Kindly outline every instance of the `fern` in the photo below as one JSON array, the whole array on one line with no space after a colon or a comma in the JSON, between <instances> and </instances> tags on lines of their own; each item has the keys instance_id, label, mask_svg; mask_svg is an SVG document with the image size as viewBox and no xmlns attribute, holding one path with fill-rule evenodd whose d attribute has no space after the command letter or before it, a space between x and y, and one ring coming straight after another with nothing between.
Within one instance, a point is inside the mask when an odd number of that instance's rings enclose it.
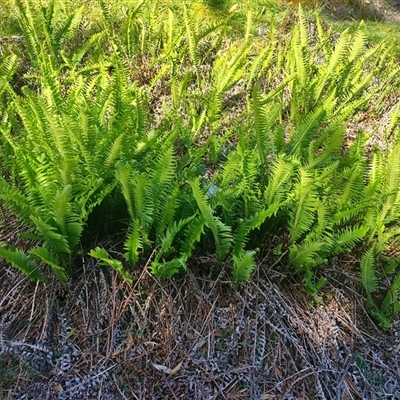
<instances>
[{"instance_id":1,"label":"fern","mask_svg":"<svg viewBox=\"0 0 400 400\"><path fill-rule=\"evenodd\" d=\"M369 230L369 226L364 225L362 226L358 226L350 227L346 229L341 232L337 232L333 238L334 243L331 252L332 255L343 253L351 249L360 241L365 237Z\"/></svg>"},{"instance_id":2,"label":"fern","mask_svg":"<svg viewBox=\"0 0 400 400\"><path fill-rule=\"evenodd\" d=\"M104 164L106 170L108 170L113 167L120 157L122 152L122 149L123 135L119 135L116 139L107 153L106 158Z\"/></svg>"},{"instance_id":3,"label":"fern","mask_svg":"<svg viewBox=\"0 0 400 400\"><path fill-rule=\"evenodd\" d=\"M155 261L151 264L150 269L154 275L164 278L169 278L186 268L186 264L184 258L175 259L161 263Z\"/></svg>"},{"instance_id":4,"label":"fern","mask_svg":"<svg viewBox=\"0 0 400 400\"><path fill-rule=\"evenodd\" d=\"M192 254L195 248L196 243L200 242L201 238L205 233L206 221L202 215L195 215L195 218L190 222L185 230L184 235L184 239L182 240L181 253L184 259L188 259Z\"/></svg>"},{"instance_id":5,"label":"fern","mask_svg":"<svg viewBox=\"0 0 400 400\"><path fill-rule=\"evenodd\" d=\"M325 111L323 107L319 107L311 113L305 117L304 121L301 122L294 133L289 144L290 154L297 156L301 156L304 148L307 148L311 140L316 133L317 128L321 125L322 122L325 117Z\"/></svg>"},{"instance_id":6,"label":"fern","mask_svg":"<svg viewBox=\"0 0 400 400\"><path fill-rule=\"evenodd\" d=\"M0 247L0 257L4 258L8 262L14 267L21 271L25 275L31 280L36 281L45 281L44 277L38 268L38 265L28 256L20 250L16 249L7 249L1 246Z\"/></svg>"},{"instance_id":7,"label":"fern","mask_svg":"<svg viewBox=\"0 0 400 400\"><path fill-rule=\"evenodd\" d=\"M175 191L175 196L173 195L175 186L177 185L176 160L173 154L173 148L171 147L165 150L158 158L156 162L152 167L152 171L149 177L152 183L151 188L151 195L154 206L155 215L155 219L157 226L156 236L160 236L160 233L173 221L174 213L174 209L178 206L177 195ZM172 202L168 198L172 196Z\"/></svg>"},{"instance_id":8,"label":"fern","mask_svg":"<svg viewBox=\"0 0 400 400\"><path fill-rule=\"evenodd\" d=\"M132 284L133 280L129 273L124 269L122 264L120 261L113 259L110 258L106 250L102 248L98 247L96 247L96 248L90 251L89 255L100 260L104 266L105 265L106 265L111 267L129 283Z\"/></svg>"},{"instance_id":9,"label":"fern","mask_svg":"<svg viewBox=\"0 0 400 400\"><path fill-rule=\"evenodd\" d=\"M166 229L160 240L161 248L157 255L156 259L160 259L161 256L168 253L173 250L175 250L172 245L178 234L182 232L184 227L189 223L195 219L196 215L194 214L189 217L175 222Z\"/></svg>"},{"instance_id":10,"label":"fern","mask_svg":"<svg viewBox=\"0 0 400 400\"><path fill-rule=\"evenodd\" d=\"M310 241L305 241L300 245L292 245L289 252L289 261L290 265L294 267L297 272L305 272L310 271L314 268L327 262L321 257L321 253L325 250L327 245L322 241Z\"/></svg>"},{"instance_id":11,"label":"fern","mask_svg":"<svg viewBox=\"0 0 400 400\"><path fill-rule=\"evenodd\" d=\"M227 255L230 249L232 243L232 239L231 228L222 223L218 218L214 217L212 208L208 204L205 196L202 192L200 188L200 184L199 180L195 180L197 181L190 182L194 197L195 198L200 211L204 219L206 225L212 232L216 249L217 260L222 261Z\"/></svg>"},{"instance_id":12,"label":"fern","mask_svg":"<svg viewBox=\"0 0 400 400\"><path fill-rule=\"evenodd\" d=\"M234 245L233 254L238 255L243 252L245 246L248 240L248 236L251 231L260 228L263 223L269 218L276 215L279 210L283 205L279 203L272 203L267 209L259 211L254 214L249 218L244 220L240 220L238 226L237 230L234 236Z\"/></svg>"},{"instance_id":13,"label":"fern","mask_svg":"<svg viewBox=\"0 0 400 400\"><path fill-rule=\"evenodd\" d=\"M37 230L45 240L46 244L50 245L53 250L61 255L68 254L72 253L67 239L64 235L57 232L57 229L44 221L38 217L32 215L31 219L34 225Z\"/></svg>"},{"instance_id":14,"label":"fern","mask_svg":"<svg viewBox=\"0 0 400 400\"><path fill-rule=\"evenodd\" d=\"M189 54L197 75L198 80L200 81L200 64L197 45L199 40L196 37L195 26L194 28L193 19L189 18L186 6L187 5L183 4L183 14L187 37L188 43Z\"/></svg>"},{"instance_id":15,"label":"fern","mask_svg":"<svg viewBox=\"0 0 400 400\"><path fill-rule=\"evenodd\" d=\"M400 291L400 275L398 272L386 294L381 306L381 311L382 313L391 317L395 317L400 311L400 301L399 297Z\"/></svg>"},{"instance_id":16,"label":"fern","mask_svg":"<svg viewBox=\"0 0 400 400\"><path fill-rule=\"evenodd\" d=\"M342 66L342 61L349 42L347 31L341 33L338 43L336 45L334 52L330 55L329 62L325 69L324 73L320 79L316 88L315 97L315 102L317 103L320 101L323 91L326 90L326 84L328 80L335 76L336 69L338 65Z\"/></svg>"},{"instance_id":17,"label":"fern","mask_svg":"<svg viewBox=\"0 0 400 400\"><path fill-rule=\"evenodd\" d=\"M264 194L264 197L267 205L270 205L276 202L280 202L286 195L290 191L291 185L292 187L291 180L292 176L295 169L295 163L291 160L281 156L275 162L271 167L270 172L269 182Z\"/></svg>"},{"instance_id":18,"label":"fern","mask_svg":"<svg viewBox=\"0 0 400 400\"><path fill-rule=\"evenodd\" d=\"M0 96L5 92L12 92L10 89L9 83L17 68L18 57L14 54L9 54L11 55L4 56L0 64Z\"/></svg>"},{"instance_id":19,"label":"fern","mask_svg":"<svg viewBox=\"0 0 400 400\"><path fill-rule=\"evenodd\" d=\"M50 253L46 248L42 247L36 247L29 250L29 254L31 254L44 263L50 266L55 275L64 283L68 281L68 277L64 268L59 265L59 260Z\"/></svg>"},{"instance_id":20,"label":"fern","mask_svg":"<svg viewBox=\"0 0 400 400\"><path fill-rule=\"evenodd\" d=\"M377 286L377 278L375 272L376 268L375 263L375 249L372 245L363 255L361 259L360 265L361 271L361 281L363 285L365 290L366 290L367 298L370 298L372 293L376 290Z\"/></svg>"},{"instance_id":21,"label":"fern","mask_svg":"<svg viewBox=\"0 0 400 400\"><path fill-rule=\"evenodd\" d=\"M254 259L255 251L243 251L237 255L233 255L233 264L232 279L235 287L237 288L240 283L244 281L249 281L251 273L254 271L257 265Z\"/></svg>"},{"instance_id":22,"label":"fern","mask_svg":"<svg viewBox=\"0 0 400 400\"><path fill-rule=\"evenodd\" d=\"M134 266L139 258L139 251L144 248L143 239L140 233L140 228L138 223L134 221L131 225L130 231L127 236L124 243L124 247L126 252L125 256L128 261L130 265Z\"/></svg>"},{"instance_id":23,"label":"fern","mask_svg":"<svg viewBox=\"0 0 400 400\"><path fill-rule=\"evenodd\" d=\"M294 205L290 212L291 217L289 221L290 243L293 243L300 238L302 234L307 232L310 228L315 219L315 213L317 206L316 197L315 197L313 181L311 174L304 169L299 169L299 182L296 187L295 192L295 196L293 200Z\"/></svg>"},{"instance_id":24,"label":"fern","mask_svg":"<svg viewBox=\"0 0 400 400\"><path fill-rule=\"evenodd\" d=\"M267 118L267 114L262 108L260 92L260 84L256 84L253 89L252 96L252 109L254 114L255 132L256 139L257 143L257 147L259 158L261 170L261 178L262 186L266 185L264 181L266 176L266 158L269 151L270 145L270 139L268 136L272 124ZM272 123L275 122L273 119Z\"/></svg>"},{"instance_id":25,"label":"fern","mask_svg":"<svg viewBox=\"0 0 400 400\"><path fill-rule=\"evenodd\" d=\"M34 66L41 58L41 53L42 53L40 36L38 34L37 29L41 29L40 28L42 21L34 21L32 14L32 5L31 1L16 0L16 4L18 8L19 14L18 21L24 37L30 59Z\"/></svg>"}]
</instances>

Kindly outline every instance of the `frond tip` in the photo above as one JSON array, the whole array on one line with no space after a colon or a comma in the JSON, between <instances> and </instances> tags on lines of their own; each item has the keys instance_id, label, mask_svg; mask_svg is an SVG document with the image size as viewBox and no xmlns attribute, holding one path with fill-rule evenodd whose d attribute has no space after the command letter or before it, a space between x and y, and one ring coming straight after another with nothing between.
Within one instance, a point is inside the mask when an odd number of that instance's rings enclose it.
<instances>
[{"instance_id":1,"label":"frond tip","mask_svg":"<svg viewBox=\"0 0 400 400\"><path fill-rule=\"evenodd\" d=\"M97 248L90 251L89 255L100 260L101 260L102 264L105 265L110 266L124 278L128 283L132 284L133 281L131 277L127 271L123 268L122 262L114 259L111 259L108 254L106 250L99 247L97 247Z\"/></svg>"},{"instance_id":2,"label":"frond tip","mask_svg":"<svg viewBox=\"0 0 400 400\"><path fill-rule=\"evenodd\" d=\"M7 249L0 246L0 257L4 258L6 261L26 275L30 280L35 281L45 281L45 280L36 263L32 261L30 257L20 250L16 249Z\"/></svg>"},{"instance_id":3,"label":"frond tip","mask_svg":"<svg viewBox=\"0 0 400 400\"><path fill-rule=\"evenodd\" d=\"M160 262L154 261L150 268L154 275L163 278L169 278L183 270L186 269L186 264L185 259L181 257L181 258L174 259L170 261L164 262Z\"/></svg>"},{"instance_id":4,"label":"frond tip","mask_svg":"<svg viewBox=\"0 0 400 400\"><path fill-rule=\"evenodd\" d=\"M361 280L367 294L367 297L370 297L375 290L377 286L377 279L375 273L375 247L371 246L364 254L361 259L360 268L361 266Z\"/></svg>"},{"instance_id":5,"label":"frond tip","mask_svg":"<svg viewBox=\"0 0 400 400\"><path fill-rule=\"evenodd\" d=\"M256 251L243 251L237 256L233 255L233 269L232 278L236 289L240 283L244 281L246 282L249 281L251 273L255 270L256 266L257 266L254 257Z\"/></svg>"}]
</instances>

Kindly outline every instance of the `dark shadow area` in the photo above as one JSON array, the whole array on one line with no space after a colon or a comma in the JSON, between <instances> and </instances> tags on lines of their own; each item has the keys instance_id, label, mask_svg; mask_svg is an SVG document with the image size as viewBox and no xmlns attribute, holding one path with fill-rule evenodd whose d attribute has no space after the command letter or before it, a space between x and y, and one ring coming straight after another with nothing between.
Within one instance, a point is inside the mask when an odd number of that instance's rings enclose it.
<instances>
[{"instance_id":1,"label":"dark shadow area","mask_svg":"<svg viewBox=\"0 0 400 400\"><path fill-rule=\"evenodd\" d=\"M222 12L227 11L228 5L226 0L205 0L204 3L213 10L215 11L213 12Z\"/></svg>"}]
</instances>

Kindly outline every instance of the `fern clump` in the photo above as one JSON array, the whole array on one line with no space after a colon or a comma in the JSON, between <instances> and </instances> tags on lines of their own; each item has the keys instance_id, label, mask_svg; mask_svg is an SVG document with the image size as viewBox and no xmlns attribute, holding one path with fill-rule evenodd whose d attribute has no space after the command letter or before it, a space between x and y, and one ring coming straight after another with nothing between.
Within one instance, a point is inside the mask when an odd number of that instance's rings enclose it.
<instances>
[{"instance_id":1,"label":"fern clump","mask_svg":"<svg viewBox=\"0 0 400 400\"><path fill-rule=\"evenodd\" d=\"M218 265L230 264L234 286L250 279L257 266L257 257L268 247L280 257L274 264L303 278L304 290L314 296L327 279L316 280L315 272L337 256L350 252L359 256L361 277L368 305L384 327L399 310L399 273L394 249L399 241L399 216L400 150L398 136L399 107L394 109L385 138L393 144L388 151L367 150L367 135L361 131L349 145L347 134L348 123L400 81L386 45L368 46L363 23L354 34L346 30L333 39L316 16L312 33L300 7L297 24L282 38L273 28L267 38L255 37L252 17L249 13L242 38L226 39L233 11L220 21L202 20L186 5L167 9L163 3L145 1L115 9L105 1L98 2L98 24L84 33L85 5L72 9L59 7L55 1L38 10L31 1L17 0L18 16L30 71L20 81L23 87L13 88L11 82L18 69L18 56L9 53L0 62L0 172L0 200L30 228L39 244L26 252L0 245L0 255L33 279L46 279L41 267L45 264L64 282L73 272L73 259L82 245L82 235L92 235L94 215L107 215L107 222L123 218L124 233L124 260L113 260L105 248L97 246L88 253L116 271L128 282L133 282L128 268L145 263L158 277L170 277L184 270L198 251L212 252ZM383 302L378 302L376 296L382 277L391 278ZM384 74L387 63L394 67L389 76Z\"/></svg>"}]
</instances>

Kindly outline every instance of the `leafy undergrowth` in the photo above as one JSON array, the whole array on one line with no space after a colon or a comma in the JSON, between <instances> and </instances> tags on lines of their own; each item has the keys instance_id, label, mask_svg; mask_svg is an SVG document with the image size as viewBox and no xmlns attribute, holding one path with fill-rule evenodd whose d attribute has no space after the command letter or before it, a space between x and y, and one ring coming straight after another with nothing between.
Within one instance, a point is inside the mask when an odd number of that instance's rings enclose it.
<instances>
[{"instance_id":1,"label":"leafy undergrowth","mask_svg":"<svg viewBox=\"0 0 400 400\"><path fill-rule=\"evenodd\" d=\"M53 1L41 9L36 2L18 0L17 15L22 35L5 41L0 62L0 147L0 194L1 204L0 255L9 262L1 264L0 379L8 398L100 398L366 398L398 396L398 338L399 292L400 194L399 67L388 44L369 45L364 23L354 32L333 33L318 17L307 20L299 7L296 25L284 19L282 27L257 26L249 13L240 32L231 32L244 14L233 8L219 10L222 18L209 18L205 4L183 5L147 2L119 7L107 2L61 8ZM97 17L88 22L85 9Z\"/></svg>"}]
</instances>

